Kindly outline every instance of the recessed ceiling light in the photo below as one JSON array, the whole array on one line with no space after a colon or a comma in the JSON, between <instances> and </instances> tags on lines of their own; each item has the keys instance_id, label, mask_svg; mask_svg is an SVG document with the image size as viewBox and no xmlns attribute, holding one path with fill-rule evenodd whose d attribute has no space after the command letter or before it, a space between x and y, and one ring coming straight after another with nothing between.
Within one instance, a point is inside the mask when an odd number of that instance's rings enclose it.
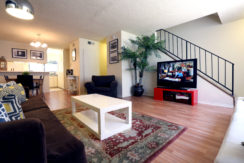
<instances>
[{"instance_id":1,"label":"recessed ceiling light","mask_svg":"<svg viewBox=\"0 0 244 163\"><path fill-rule=\"evenodd\" d=\"M27 1L29 0L6 0L5 5L6 9L5 9L8 14L17 18L26 20L30 20L34 19L34 11L32 6L30 2Z\"/></svg>"}]
</instances>

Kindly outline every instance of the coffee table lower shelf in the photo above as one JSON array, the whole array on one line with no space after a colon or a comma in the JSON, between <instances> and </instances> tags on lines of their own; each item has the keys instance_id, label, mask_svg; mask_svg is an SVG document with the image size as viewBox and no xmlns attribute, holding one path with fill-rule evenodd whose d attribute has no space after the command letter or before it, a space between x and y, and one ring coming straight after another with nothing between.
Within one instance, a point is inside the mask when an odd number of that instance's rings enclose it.
<instances>
[{"instance_id":1,"label":"coffee table lower shelf","mask_svg":"<svg viewBox=\"0 0 244 163\"><path fill-rule=\"evenodd\" d=\"M92 110L87 110L79 112L73 114L74 118L75 117L83 124L92 132L98 137L102 140L103 140L113 135L126 130L131 129L132 124L128 124L126 120L119 118L111 114L107 113L105 113L105 126L103 132L102 130L102 134L99 134L99 128L98 113Z\"/></svg>"}]
</instances>

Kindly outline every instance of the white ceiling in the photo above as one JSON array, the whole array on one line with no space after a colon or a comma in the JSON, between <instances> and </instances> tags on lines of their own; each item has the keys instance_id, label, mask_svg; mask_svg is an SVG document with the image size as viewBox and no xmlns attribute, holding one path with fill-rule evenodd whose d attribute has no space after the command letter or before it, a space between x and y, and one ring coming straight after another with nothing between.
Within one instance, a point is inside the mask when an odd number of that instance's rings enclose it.
<instances>
[{"instance_id":1,"label":"white ceiling","mask_svg":"<svg viewBox=\"0 0 244 163\"><path fill-rule=\"evenodd\" d=\"M167 28L196 19L212 14L221 12L220 16L221 20L228 21L232 20L234 16L240 18L244 16L242 8L244 5L243 0L160 0L29 0L33 5L35 12L35 19L30 21L20 20L10 16L5 11L5 0L1 0L0 5L0 39L30 43L29 42L35 40L37 33L41 34L41 39L49 44L49 46L59 48L66 48L70 42L80 37L99 41L108 36L120 30L124 30L136 34L149 34L160 28ZM231 16L232 12L236 13ZM237 7L239 11L235 11Z\"/></svg>"}]
</instances>

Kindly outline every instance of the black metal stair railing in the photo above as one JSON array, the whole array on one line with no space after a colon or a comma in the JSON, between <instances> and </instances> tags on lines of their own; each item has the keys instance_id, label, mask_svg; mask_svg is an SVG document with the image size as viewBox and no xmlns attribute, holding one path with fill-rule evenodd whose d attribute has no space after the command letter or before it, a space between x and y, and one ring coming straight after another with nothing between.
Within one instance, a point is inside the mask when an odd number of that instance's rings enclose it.
<instances>
[{"instance_id":1,"label":"black metal stair railing","mask_svg":"<svg viewBox=\"0 0 244 163\"><path fill-rule=\"evenodd\" d=\"M212 81L228 92L232 95L234 95L234 63L207 50L191 42L163 29L161 29L156 31L158 40L164 40L165 42L165 48L164 50L175 57L175 58L180 60L185 59L195 59L195 57L198 61L198 71Z\"/></svg>"}]
</instances>

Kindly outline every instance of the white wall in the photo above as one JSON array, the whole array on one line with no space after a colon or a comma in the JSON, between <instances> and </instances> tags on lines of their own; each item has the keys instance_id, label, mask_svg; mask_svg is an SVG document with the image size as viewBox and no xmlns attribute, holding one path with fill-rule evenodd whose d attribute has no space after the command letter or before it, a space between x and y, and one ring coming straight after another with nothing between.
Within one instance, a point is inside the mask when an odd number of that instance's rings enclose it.
<instances>
[{"instance_id":1,"label":"white wall","mask_svg":"<svg viewBox=\"0 0 244 163\"><path fill-rule=\"evenodd\" d=\"M131 65L129 61L124 61L126 60L122 61L122 97L127 97L132 95L131 90L131 88L134 84L134 71L128 70L128 67L129 69ZM130 39L134 39L135 41L136 35L123 31L121 31L121 46L128 47L132 49L134 48L130 41Z\"/></svg>"},{"instance_id":2,"label":"white wall","mask_svg":"<svg viewBox=\"0 0 244 163\"><path fill-rule=\"evenodd\" d=\"M115 77L118 83L117 92L118 97L122 97L122 62L117 63L113 64L110 64L109 61L109 42L115 39L118 39L118 43L119 51L121 50L121 32L118 32L110 36L108 36L106 40L107 40L107 46L108 44L107 49L108 47L107 52L107 75L115 75Z\"/></svg>"},{"instance_id":3,"label":"white wall","mask_svg":"<svg viewBox=\"0 0 244 163\"><path fill-rule=\"evenodd\" d=\"M111 64L109 62L109 43L111 40L118 39L118 51L121 52L121 47L123 46L133 48L129 40L130 39L135 39L136 37L136 35L129 33L125 31L120 31L108 37L107 38L107 43L108 47L107 54L108 57L107 62L107 74L110 75L115 75L116 79L118 83L118 97L126 97L131 96L131 88L134 83L132 82L134 81L133 76L133 72L128 70L128 69L130 66L129 61L119 61L119 63Z\"/></svg>"},{"instance_id":4,"label":"white wall","mask_svg":"<svg viewBox=\"0 0 244 163\"><path fill-rule=\"evenodd\" d=\"M0 56L4 56L7 61L10 62L16 61L25 62L33 62L42 63L46 63L47 59L46 54L46 49L41 48L37 48L33 47L26 43L16 42L10 41L0 40ZM12 58L12 48L25 49L27 50L27 59L24 59ZM30 59L30 50L44 51L44 60L36 60Z\"/></svg>"},{"instance_id":5,"label":"white wall","mask_svg":"<svg viewBox=\"0 0 244 163\"><path fill-rule=\"evenodd\" d=\"M243 85L244 77L244 63L243 65L244 58L244 45L243 47L244 39L244 18L238 21L230 22L232 23L221 24L217 16L215 14L210 16L206 17L196 20L168 29L169 31L186 39L224 58L231 61L235 63L235 96L244 96L244 89Z\"/></svg>"},{"instance_id":6,"label":"white wall","mask_svg":"<svg viewBox=\"0 0 244 163\"><path fill-rule=\"evenodd\" d=\"M92 75L98 75L100 74L99 67L99 42L82 38L79 39L80 45L80 76L81 92L85 93L84 84L86 82L92 81L91 80ZM88 44L88 41L92 42L92 44Z\"/></svg>"},{"instance_id":7,"label":"white wall","mask_svg":"<svg viewBox=\"0 0 244 163\"><path fill-rule=\"evenodd\" d=\"M70 63L69 65L72 70L73 68L74 74L75 76L79 76L80 84L79 88L78 89L80 88L81 94L87 93L84 87L85 82L87 82L91 81L92 74L93 75L98 75L100 74L99 69L99 42L82 38L80 38L70 43L69 62ZM72 51L75 47L76 49L76 59L74 62L72 59ZM92 42L92 44L88 44L88 40Z\"/></svg>"},{"instance_id":8,"label":"white wall","mask_svg":"<svg viewBox=\"0 0 244 163\"><path fill-rule=\"evenodd\" d=\"M213 105L226 107L233 108L233 98L222 91L211 84L209 83L205 80L198 76L197 79L198 98L198 103Z\"/></svg>"}]
</instances>

